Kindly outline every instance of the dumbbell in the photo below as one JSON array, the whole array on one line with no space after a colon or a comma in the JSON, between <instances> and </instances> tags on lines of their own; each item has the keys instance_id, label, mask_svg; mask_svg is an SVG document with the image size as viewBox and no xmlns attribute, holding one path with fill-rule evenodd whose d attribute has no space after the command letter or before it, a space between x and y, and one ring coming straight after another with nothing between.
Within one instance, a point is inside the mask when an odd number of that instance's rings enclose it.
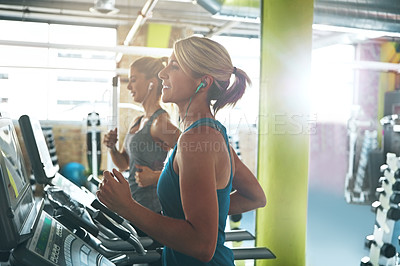
<instances>
[{"instance_id":1,"label":"dumbbell","mask_svg":"<svg viewBox=\"0 0 400 266\"><path fill-rule=\"evenodd\" d=\"M374 201L371 205L371 211L375 213L377 213L378 209L384 210L383 209L383 208L380 201L376 200L378 201Z\"/></svg>"},{"instance_id":2,"label":"dumbbell","mask_svg":"<svg viewBox=\"0 0 400 266\"><path fill-rule=\"evenodd\" d=\"M387 211L386 216L387 219L395 220L396 221L400 220L400 209L394 207L390 207ZM378 209L383 210L383 208L380 201L376 201L371 204L371 211L375 213L377 213Z\"/></svg>"},{"instance_id":3,"label":"dumbbell","mask_svg":"<svg viewBox=\"0 0 400 266\"><path fill-rule=\"evenodd\" d=\"M399 204L400 202L400 192L393 192L393 193L390 197L390 202L394 204Z\"/></svg>"},{"instance_id":4,"label":"dumbbell","mask_svg":"<svg viewBox=\"0 0 400 266\"><path fill-rule=\"evenodd\" d=\"M380 249L380 254L385 257L387 258L391 258L395 256L396 254L396 249L392 244L388 243L384 243Z\"/></svg>"},{"instance_id":5,"label":"dumbbell","mask_svg":"<svg viewBox=\"0 0 400 266\"><path fill-rule=\"evenodd\" d=\"M363 257L361 260L360 266L373 266L373 264L371 262L369 257Z\"/></svg>"},{"instance_id":6,"label":"dumbbell","mask_svg":"<svg viewBox=\"0 0 400 266\"><path fill-rule=\"evenodd\" d=\"M380 166L380 172L384 177L385 171L390 171L390 169L388 165L386 164L384 164Z\"/></svg>"},{"instance_id":7,"label":"dumbbell","mask_svg":"<svg viewBox=\"0 0 400 266\"><path fill-rule=\"evenodd\" d=\"M376 188L376 198L379 198L380 196L381 195L386 196L386 193L384 188L383 187L380 187Z\"/></svg>"},{"instance_id":8,"label":"dumbbell","mask_svg":"<svg viewBox=\"0 0 400 266\"><path fill-rule=\"evenodd\" d=\"M380 248L380 255L381 255L387 258L391 258L396 255L396 249L392 244L388 243L384 243ZM366 238L365 243L364 243L367 248L371 248L372 244L373 245L377 246L378 245L376 241L375 240L374 235L368 235ZM368 258L369 259L365 259L365 261L370 261L369 258L368 257L364 257L362 260L362 262L364 258ZM366 265L368 265L367 263Z\"/></svg>"},{"instance_id":9,"label":"dumbbell","mask_svg":"<svg viewBox=\"0 0 400 266\"><path fill-rule=\"evenodd\" d=\"M389 182L389 181L385 176L381 176L378 181L379 184L382 185L384 184L382 183L388 184Z\"/></svg>"},{"instance_id":10,"label":"dumbbell","mask_svg":"<svg viewBox=\"0 0 400 266\"><path fill-rule=\"evenodd\" d=\"M376 243L374 235L368 235L367 237L366 235L365 244L364 242L365 247L369 249L371 248L372 244L377 245L377 243Z\"/></svg>"},{"instance_id":11,"label":"dumbbell","mask_svg":"<svg viewBox=\"0 0 400 266\"><path fill-rule=\"evenodd\" d=\"M396 181L392 186L392 190L395 191L399 191L400 193L400 181L396 180Z\"/></svg>"},{"instance_id":12,"label":"dumbbell","mask_svg":"<svg viewBox=\"0 0 400 266\"><path fill-rule=\"evenodd\" d=\"M397 169L394 174L394 178L397 180L400 180L400 169Z\"/></svg>"},{"instance_id":13,"label":"dumbbell","mask_svg":"<svg viewBox=\"0 0 400 266\"><path fill-rule=\"evenodd\" d=\"M385 216L389 219L396 221L400 220L400 209L392 207L390 207L390 208L387 212L387 216Z\"/></svg>"}]
</instances>

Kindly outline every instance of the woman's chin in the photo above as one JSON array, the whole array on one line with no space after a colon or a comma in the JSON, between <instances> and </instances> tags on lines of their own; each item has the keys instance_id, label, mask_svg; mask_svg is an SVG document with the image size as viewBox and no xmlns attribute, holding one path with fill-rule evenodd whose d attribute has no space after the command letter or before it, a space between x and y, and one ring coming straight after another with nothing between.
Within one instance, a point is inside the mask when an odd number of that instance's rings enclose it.
<instances>
[{"instance_id":1,"label":"woman's chin","mask_svg":"<svg viewBox=\"0 0 400 266\"><path fill-rule=\"evenodd\" d=\"M166 96L168 95L162 94L161 100L165 103L171 103L170 97Z\"/></svg>"},{"instance_id":2,"label":"woman's chin","mask_svg":"<svg viewBox=\"0 0 400 266\"><path fill-rule=\"evenodd\" d=\"M142 99L140 99L136 96L133 97L133 102L139 104L141 104L142 103Z\"/></svg>"}]
</instances>

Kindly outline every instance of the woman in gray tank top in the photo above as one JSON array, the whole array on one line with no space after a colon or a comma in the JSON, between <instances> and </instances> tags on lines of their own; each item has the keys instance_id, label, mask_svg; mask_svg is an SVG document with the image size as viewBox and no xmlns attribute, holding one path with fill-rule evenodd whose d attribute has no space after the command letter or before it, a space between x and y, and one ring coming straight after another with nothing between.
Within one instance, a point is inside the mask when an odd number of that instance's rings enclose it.
<instances>
[{"instance_id":1,"label":"woman in gray tank top","mask_svg":"<svg viewBox=\"0 0 400 266\"><path fill-rule=\"evenodd\" d=\"M117 168L121 171L129 170L129 176L128 180L133 198L144 206L156 212L161 212L161 207L156 192L158 179L163 168L168 151L175 145L179 136L180 132L171 122L168 114L161 108L160 103L162 88L161 80L158 77L158 72L164 68L167 58L162 58L142 57L132 63L130 69L129 82L127 88L130 92L134 101L141 104L144 110L144 114L133 121L125 138L123 146L121 150L116 149L116 143L118 140L118 135L117 128L109 131L104 137L104 144L109 148L112 160Z\"/></svg>"}]
</instances>

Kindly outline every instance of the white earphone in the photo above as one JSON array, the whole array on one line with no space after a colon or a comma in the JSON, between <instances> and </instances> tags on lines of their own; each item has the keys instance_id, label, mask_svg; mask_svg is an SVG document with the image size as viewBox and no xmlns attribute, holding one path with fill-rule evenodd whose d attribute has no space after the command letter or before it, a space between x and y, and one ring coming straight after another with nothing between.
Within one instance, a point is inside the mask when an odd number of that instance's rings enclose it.
<instances>
[{"instance_id":1,"label":"white earphone","mask_svg":"<svg viewBox=\"0 0 400 266\"><path fill-rule=\"evenodd\" d=\"M153 82L150 82L149 85L148 89L151 90L153 89Z\"/></svg>"}]
</instances>

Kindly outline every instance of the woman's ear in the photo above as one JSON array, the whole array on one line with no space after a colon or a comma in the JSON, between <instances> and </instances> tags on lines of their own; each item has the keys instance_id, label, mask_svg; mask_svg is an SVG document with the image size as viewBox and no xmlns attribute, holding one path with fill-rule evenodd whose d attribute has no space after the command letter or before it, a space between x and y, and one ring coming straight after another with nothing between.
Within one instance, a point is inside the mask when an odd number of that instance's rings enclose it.
<instances>
[{"instance_id":1,"label":"woman's ear","mask_svg":"<svg viewBox=\"0 0 400 266\"><path fill-rule=\"evenodd\" d=\"M153 78L152 79L151 77L150 82L153 83L153 87L156 88L157 88L161 81L156 77Z\"/></svg>"},{"instance_id":2,"label":"woman's ear","mask_svg":"<svg viewBox=\"0 0 400 266\"><path fill-rule=\"evenodd\" d=\"M203 87L206 88L208 89L213 83L214 81L214 78L213 77L209 75L205 75L202 80L205 82L206 86Z\"/></svg>"},{"instance_id":3,"label":"woman's ear","mask_svg":"<svg viewBox=\"0 0 400 266\"><path fill-rule=\"evenodd\" d=\"M158 78L154 77L155 78L152 78L148 81L150 81L149 86L149 90L150 88L150 83L151 85L152 90L154 88L155 88L157 89L159 85L159 81Z\"/></svg>"}]
</instances>

